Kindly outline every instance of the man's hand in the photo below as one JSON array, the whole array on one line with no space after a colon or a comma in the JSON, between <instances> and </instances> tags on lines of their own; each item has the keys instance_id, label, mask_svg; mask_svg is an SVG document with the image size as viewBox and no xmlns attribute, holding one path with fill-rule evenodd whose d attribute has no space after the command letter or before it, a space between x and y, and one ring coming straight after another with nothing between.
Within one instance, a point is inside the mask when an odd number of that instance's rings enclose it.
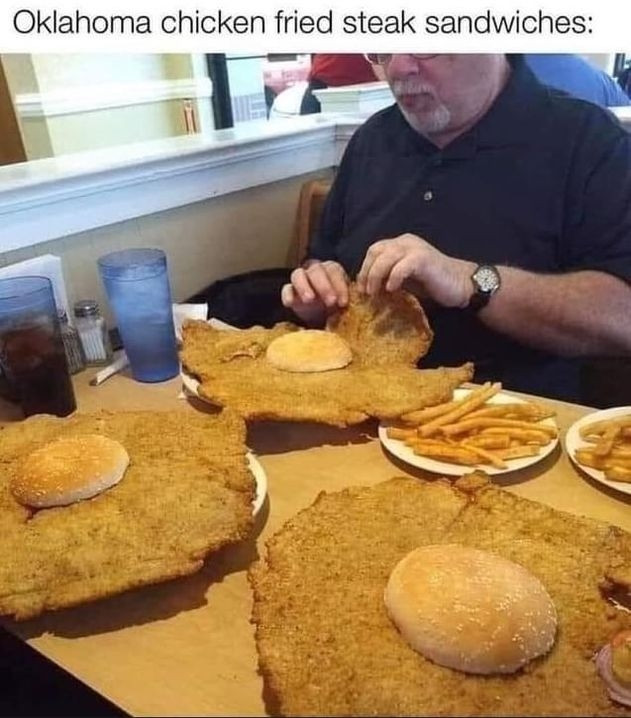
<instances>
[{"instance_id":1,"label":"man's hand","mask_svg":"<svg viewBox=\"0 0 631 718\"><path fill-rule=\"evenodd\" d=\"M422 293L444 307L467 307L473 292L471 277L476 267L475 263L450 257L440 252L425 240L413 234L404 234L395 238L376 242L369 248L357 278L358 289L372 297L383 288L390 292L399 289L407 280L411 280L420 286Z\"/></svg>"},{"instance_id":2,"label":"man's hand","mask_svg":"<svg viewBox=\"0 0 631 718\"><path fill-rule=\"evenodd\" d=\"M310 324L315 324L323 322L328 314L338 308L347 306L349 300L348 285L349 280L343 268L339 263L332 261L321 262L313 260L291 273L291 283L284 285L281 291L281 300L284 306L292 310L304 321Z\"/></svg>"}]
</instances>

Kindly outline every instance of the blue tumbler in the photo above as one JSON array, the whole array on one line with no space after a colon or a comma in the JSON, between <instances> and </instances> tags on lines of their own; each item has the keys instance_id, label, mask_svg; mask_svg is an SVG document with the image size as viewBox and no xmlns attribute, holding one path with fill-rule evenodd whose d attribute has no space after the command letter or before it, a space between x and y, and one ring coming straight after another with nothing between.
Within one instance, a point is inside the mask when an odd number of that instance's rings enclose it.
<instances>
[{"instance_id":1,"label":"blue tumbler","mask_svg":"<svg viewBox=\"0 0 631 718\"><path fill-rule=\"evenodd\" d=\"M167 269L166 255L159 249L129 249L108 254L98 259L100 273L130 365L132 374L136 380L146 382L159 382L175 376L180 371L173 320L171 295Z\"/></svg>"}]
</instances>

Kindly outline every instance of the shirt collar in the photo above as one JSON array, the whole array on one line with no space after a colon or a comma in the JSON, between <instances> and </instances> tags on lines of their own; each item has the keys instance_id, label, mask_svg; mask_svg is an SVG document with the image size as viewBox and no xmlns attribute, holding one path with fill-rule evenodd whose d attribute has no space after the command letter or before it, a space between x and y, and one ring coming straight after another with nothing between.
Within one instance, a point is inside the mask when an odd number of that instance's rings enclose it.
<instances>
[{"instance_id":1,"label":"shirt collar","mask_svg":"<svg viewBox=\"0 0 631 718\"><path fill-rule=\"evenodd\" d=\"M508 145L525 144L531 141L533 128L542 109L547 103L548 91L537 79L526 63L523 55L509 55L508 59L511 66L511 73L505 86L490 109L472 129L471 133L475 135L477 148L499 147Z\"/></svg>"},{"instance_id":2,"label":"shirt collar","mask_svg":"<svg viewBox=\"0 0 631 718\"><path fill-rule=\"evenodd\" d=\"M465 159L474 155L477 150L483 148L490 148L529 143L532 137L532 128L542 107L546 103L547 91L528 67L522 55L507 55L512 70L505 86L489 110L474 127L461 135L441 150L423 136L411 128L399 110L400 120L414 139L414 143L426 154L441 153L445 158L456 159Z\"/></svg>"}]
</instances>

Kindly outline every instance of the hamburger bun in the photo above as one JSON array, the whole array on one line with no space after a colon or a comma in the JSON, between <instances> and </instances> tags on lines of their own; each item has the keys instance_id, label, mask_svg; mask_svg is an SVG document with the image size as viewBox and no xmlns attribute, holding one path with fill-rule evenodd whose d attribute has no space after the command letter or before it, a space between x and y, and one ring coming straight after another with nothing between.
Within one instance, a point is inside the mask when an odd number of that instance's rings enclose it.
<instances>
[{"instance_id":1,"label":"hamburger bun","mask_svg":"<svg viewBox=\"0 0 631 718\"><path fill-rule=\"evenodd\" d=\"M346 367L352 360L352 352L347 342L335 333L321 330L301 330L283 335L273 340L267 347L266 355L268 362L278 369L290 372L323 372Z\"/></svg>"},{"instance_id":2,"label":"hamburger bun","mask_svg":"<svg viewBox=\"0 0 631 718\"><path fill-rule=\"evenodd\" d=\"M465 672L480 674L512 673L536 657L548 652L554 643L557 623L555 606L542 583L525 568L497 555L465 546L452 544L423 546L407 554L396 566L389 577L384 596L387 611L403 637L413 648L435 663Z\"/></svg>"},{"instance_id":3,"label":"hamburger bun","mask_svg":"<svg viewBox=\"0 0 631 718\"><path fill-rule=\"evenodd\" d=\"M16 466L10 484L10 490L18 503L35 508L42 508L65 505L95 496L120 481L129 463L129 457L124 447L118 442L101 435L87 434L56 439L40 447L24 457Z\"/></svg>"}]
</instances>

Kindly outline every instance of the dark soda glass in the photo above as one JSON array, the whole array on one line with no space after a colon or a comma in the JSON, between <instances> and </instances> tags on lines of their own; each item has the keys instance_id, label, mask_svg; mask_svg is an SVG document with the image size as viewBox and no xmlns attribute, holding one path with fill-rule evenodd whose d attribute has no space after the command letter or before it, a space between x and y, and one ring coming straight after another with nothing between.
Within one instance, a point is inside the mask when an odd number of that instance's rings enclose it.
<instances>
[{"instance_id":1,"label":"dark soda glass","mask_svg":"<svg viewBox=\"0 0 631 718\"><path fill-rule=\"evenodd\" d=\"M68 367L50 280L44 277L16 277L0 280L0 366L7 388L8 397L20 404L25 416L42 413L66 416L76 409L75 397Z\"/></svg>"}]
</instances>

